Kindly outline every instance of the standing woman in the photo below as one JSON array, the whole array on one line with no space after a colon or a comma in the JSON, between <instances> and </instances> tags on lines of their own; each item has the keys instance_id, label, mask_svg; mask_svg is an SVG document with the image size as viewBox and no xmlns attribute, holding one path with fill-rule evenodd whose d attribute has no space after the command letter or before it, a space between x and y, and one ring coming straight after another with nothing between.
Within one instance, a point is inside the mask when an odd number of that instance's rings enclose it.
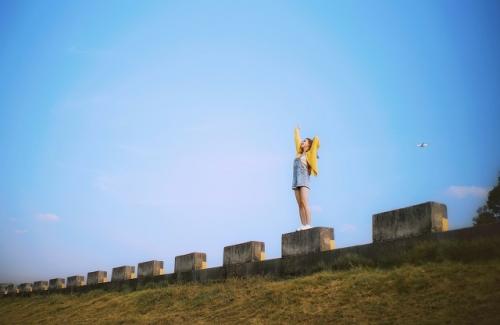
<instances>
[{"instance_id":1,"label":"standing woman","mask_svg":"<svg viewBox=\"0 0 500 325\"><path fill-rule=\"evenodd\" d=\"M300 128L296 127L294 131L294 135L296 151L296 155L293 166L293 174L292 189L294 190L299 209L300 218L302 225L297 229L298 231L311 228L311 212L309 207L308 198L310 187L310 175L318 176L318 170L317 161L318 157L317 153L320 146L319 138L316 135L313 139L307 138L301 141L300 136Z\"/></svg>"}]
</instances>

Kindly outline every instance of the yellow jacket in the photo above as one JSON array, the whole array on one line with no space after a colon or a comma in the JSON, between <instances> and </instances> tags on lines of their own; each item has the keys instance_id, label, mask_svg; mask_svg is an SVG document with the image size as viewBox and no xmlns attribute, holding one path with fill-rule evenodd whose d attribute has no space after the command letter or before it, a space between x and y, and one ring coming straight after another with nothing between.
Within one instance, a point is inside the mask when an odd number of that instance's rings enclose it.
<instances>
[{"instance_id":1,"label":"yellow jacket","mask_svg":"<svg viewBox=\"0 0 500 325\"><path fill-rule=\"evenodd\" d=\"M317 156L317 152L320 146L319 137L315 136L312 143L310 149L306 153L306 159L311 171L314 176L318 176ZM294 132L294 136L296 149L296 156L298 157L302 154L302 150L300 146L301 141L299 129L295 128Z\"/></svg>"}]
</instances>

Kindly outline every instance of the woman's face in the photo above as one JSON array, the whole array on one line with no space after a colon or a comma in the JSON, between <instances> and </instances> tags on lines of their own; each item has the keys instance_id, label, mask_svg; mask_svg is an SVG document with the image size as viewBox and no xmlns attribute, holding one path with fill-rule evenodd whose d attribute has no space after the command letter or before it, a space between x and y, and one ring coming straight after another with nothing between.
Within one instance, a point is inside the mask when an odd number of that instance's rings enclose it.
<instances>
[{"instance_id":1,"label":"woman's face","mask_svg":"<svg viewBox=\"0 0 500 325\"><path fill-rule=\"evenodd\" d=\"M307 139L303 139L305 140L302 140L301 145L300 145L302 150L304 151L302 152L305 152L309 150L310 146L310 144L308 140Z\"/></svg>"}]
</instances>

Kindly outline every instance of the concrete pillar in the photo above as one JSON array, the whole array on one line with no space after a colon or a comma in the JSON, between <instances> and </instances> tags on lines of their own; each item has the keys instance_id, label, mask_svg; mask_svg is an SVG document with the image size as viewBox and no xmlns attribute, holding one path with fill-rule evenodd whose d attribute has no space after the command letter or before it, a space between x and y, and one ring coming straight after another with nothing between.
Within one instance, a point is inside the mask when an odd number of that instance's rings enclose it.
<instances>
[{"instance_id":1,"label":"concrete pillar","mask_svg":"<svg viewBox=\"0 0 500 325\"><path fill-rule=\"evenodd\" d=\"M440 232L448 230L448 224L447 207L443 204L435 202L426 202L421 204L385 212L374 214L372 218L372 230L373 242L377 242L394 239L421 235L432 232Z\"/></svg>"},{"instance_id":2,"label":"concrete pillar","mask_svg":"<svg viewBox=\"0 0 500 325\"><path fill-rule=\"evenodd\" d=\"M226 265L243 263L261 261L265 259L265 246L264 242L254 241L250 241L243 243L224 247L223 263L224 267Z\"/></svg>"},{"instance_id":3,"label":"concrete pillar","mask_svg":"<svg viewBox=\"0 0 500 325\"><path fill-rule=\"evenodd\" d=\"M49 280L49 290L59 289L64 288L66 287L66 283L64 278L55 278Z\"/></svg>"},{"instance_id":4,"label":"concrete pillar","mask_svg":"<svg viewBox=\"0 0 500 325\"><path fill-rule=\"evenodd\" d=\"M33 291L35 292L39 292L48 290L49 284L49 282L47 281L35 281L33 285Z\"/></svg>"},{"instance_id":5,"label":"concrete pillar","mask_svg":"<svg viewBox=\"0 0 500 325\"><path fill-rule=\"evenodd\" d=\"M153 260L151 261L143 262L138 264L138 278L151 277L164 274L164 262L162 261Z\"/></svg>"},{"instance_id":6,"label":"concrete pillar","mask_svg":"<svg viewBox=\"0 0 500 325\"><path fill-rule=\"evenodd\" d=\"M93 272L89 272L87 276L87 285L95 285L95 284L107 282L107 272L105 271L95 271Z\"/></svg>"},{"instance_id":7,"label":"concrete pillar","mask_svg":"<svg viewBox=\"0 0 500 325\"><path fill-rule=\"evenodd\" d=\"M21 293L31 293L33 291L33 287L32 283L22 283L18 285L18 292Z\"/></svg>"},{"instance_id":8,"label":"concrete pillar","mask_svg":"<svg viewBox=\"0 0 500 325\"><path fill-rule=\"evenodd\" d=\"M174 271L175 273L188 271L206 269L206 253L197 252L193 252L185 255L175 256L175 266Z\"/></svg>"},{"instance_id":9,"label":"concrete pillar","mask_svg":"<svg viewBox=\"0 0 500 325\"><path fill-rule=\"evenodd\" d=\"M79 287L85 285L84 276L80 275L74 275L76 276L71 276L67 278L67 287Z\"/></svg>"},{"instance_id":10,"label":"concrete pillar","mask_svg":"<svg viewBox=\"0 0 500 325\"><path fill-rule=\"evenodd\" d=\"M320 252L332 250L335 246L334 233L334 229L327 227L314 227L310 229L288 233L282 235L282 257Z\"/></svg>"},{"instance_id":11,"label":"concrete pillar","mask_svg":"<svg viewBox=\"0 0 500 325\"><path fill-rule=\"evenodd\" d=\"M7 295L16 295L19 291L15 284L10 283L7 286Z\"/></svg>"},{"instance_id":12,"label":"concrete pillar","mask_svg":"<svg viewBox=\"0 0 500 325\"><path fill-rule=\"evenodd\" d=\"M7 289L9 285L8 283L0 283L0 295L6 295L7 293Z\"/></svg>"},{"instance_id":13,"label":"concrete pillar","mask_svg":"<svg viewBox=\"0 0 500 325\"><path fill-rule=\"evenodd\" d=\"M111 281L122 281L132 279L136 277L135 274L135 266L119 266L121 267L116 267L112 269L112 277Z\"/></svg>"}]
</instances>

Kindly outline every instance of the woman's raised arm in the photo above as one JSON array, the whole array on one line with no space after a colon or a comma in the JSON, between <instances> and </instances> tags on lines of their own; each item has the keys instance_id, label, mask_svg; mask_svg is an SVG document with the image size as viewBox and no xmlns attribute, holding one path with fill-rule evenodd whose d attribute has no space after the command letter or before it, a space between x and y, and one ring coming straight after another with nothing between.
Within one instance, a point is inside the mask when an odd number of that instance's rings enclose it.
<instances>
[{"instance_id":1,"label":"woman's raised arm","mask_svg":"<svg viewBox=\"0 0 500 325\"><path fill-rule=\"evenodd\" d=\"M300 143L301 145L300 132L300 128L298 127L296 127L294 131L294 136L296 151L297 154L299 154L301 150Z\"/></svg>"}]
</instances>

